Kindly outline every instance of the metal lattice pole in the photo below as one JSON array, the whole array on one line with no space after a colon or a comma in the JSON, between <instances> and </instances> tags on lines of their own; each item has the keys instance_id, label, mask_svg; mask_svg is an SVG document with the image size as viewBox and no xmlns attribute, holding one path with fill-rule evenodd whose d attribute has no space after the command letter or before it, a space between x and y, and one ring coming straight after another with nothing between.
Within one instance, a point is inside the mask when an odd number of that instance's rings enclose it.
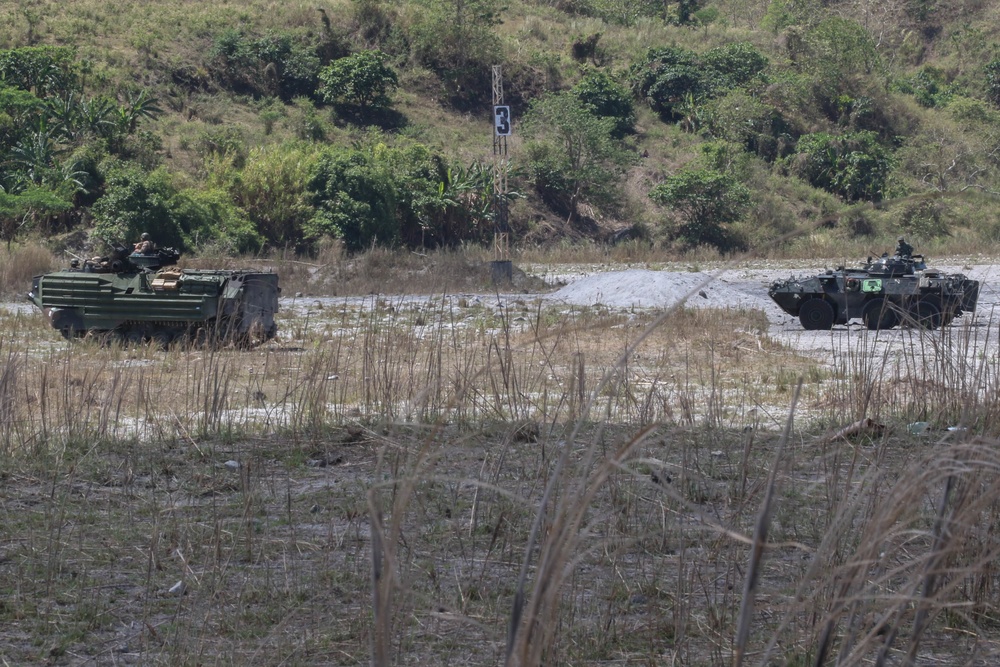
<instances>
[{"instance_id":1,"label":"metal lattice pole","mask_svg":"<svg viewBox=\"0 0 1000 667\"><path fill-rule=\"evenodd\" d=\"M508 213L507 186L508 159L507 138L510 133L510 119L509 108L503 105L503 87L501 66L495 64L492 68L493 94L493 102L495 125L493 136L493 206L494 232L494 262L510 262L510 231Z\"/></svg>"}]
</instances>

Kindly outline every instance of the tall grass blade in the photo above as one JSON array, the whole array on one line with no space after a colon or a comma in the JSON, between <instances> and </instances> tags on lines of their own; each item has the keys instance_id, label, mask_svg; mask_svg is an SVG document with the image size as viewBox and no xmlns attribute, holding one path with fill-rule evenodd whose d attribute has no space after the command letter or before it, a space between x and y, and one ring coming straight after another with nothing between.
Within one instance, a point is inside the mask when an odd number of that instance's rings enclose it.
<instances>
[{"instance_id":1,"label":"tall grass blade","mask_svg":"<svg viewBox=\"0 0 1000 667\"><path fill-rule=\"evenodd\" d=\"M804 380L800 376L794 392L783 432L767 479L765 493L757 519L751 543L751 553L744 582L743 593L738 619L738 626L734 644L733 667L741 667L749 638L758 584L771 521L778 470L781 465L784 449L790 437L796 409Z\"/></svg>"}]
</instances>

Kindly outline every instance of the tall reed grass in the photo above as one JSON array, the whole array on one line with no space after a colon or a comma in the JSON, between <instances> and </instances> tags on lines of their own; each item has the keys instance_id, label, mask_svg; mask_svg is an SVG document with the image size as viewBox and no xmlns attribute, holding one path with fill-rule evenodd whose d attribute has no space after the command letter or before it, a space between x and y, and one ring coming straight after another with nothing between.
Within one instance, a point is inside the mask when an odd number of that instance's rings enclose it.
<instances>
[{"instance_id":1,"label":"tall reed grass","mask_svg":"<svg viewBox=\"0 0 1000 667\"><path fill-rule=\"evenodd\" d=\"M31 280L33 276L53 270L56 263L55 259L50 251L38 245L28 245L8 250L5 246L0 246L0 295L13 297L26 295L31 287Z\"/></svg>"},{"instance_id":2,"label":"tall reed grass","mask_svg":"<svg viewBox=\"0 0 1000 667\"><path fill-rule=\"evenodd\" d=\"M767 338L758 313L676 310L661 317L593 308L554 310L535 304L372 298L363 301L300 303L284 315L279 343L255 351L114 349L61 343L38 316L4 314L0 358L0 472L6 481L0 585L13 592L0 611L31 640L4 650L8 661L193 664L211 659L222 664L592 664L601 662L703 664L837 664L921 662L928 655L991 660L995 650L988 638L997 613L996 550L996 328L988 317L936 331L832 332L830 364L820 366ZM910 435L904 426L915 419L932 425L923 435ZM870 417L867 428L839 433L841 427Z\"/></svg>"}]
</instances>

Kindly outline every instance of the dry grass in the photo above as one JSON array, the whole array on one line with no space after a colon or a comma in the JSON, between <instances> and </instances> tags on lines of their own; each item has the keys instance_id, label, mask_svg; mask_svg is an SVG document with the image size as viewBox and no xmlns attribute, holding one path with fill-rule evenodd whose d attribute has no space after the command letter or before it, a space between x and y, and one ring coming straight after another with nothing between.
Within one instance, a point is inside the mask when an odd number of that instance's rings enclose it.
<instances>
[{"instance_id":1,"label":"dry grass","mask_svg":"<svg viewBox=\"0 0 1000 667\"><path fill-rule=\"evenodd\" d=\"M38 314L0 313L0 510L5 528L0 561L4 659L10 664L596 664L732 664L737 651L745 664L847 664L968 660L987 665L995 658L997 516L998 369L988 353L995 325L899 333L913 338L899 357L884 352L875 334L851 334L827 366L801 357L768 339L762 313L679 309L659 316L595 308L551 309L535 303L445 296L427 298L303 299L283 311L279 341L254 352L116 349L64 344ZM916 419L969 429L909 435L903 425ZM865 416L885 426L841 437L834 431Z\"/></svg>"},{"instance_id":2,"label":"dry grass","mask_svg":"<svg viewBox=\"0 0 1000 667\"><path fill-rule=\"evenodd\" d=\"M261 258L244 258L212 257L182 258L181 265L193 268L216 268L220 266L239 268L270 268L280 272L283 293L290 296L299 293L308 296L335 296L385 294L447 294L489 291L493 288L490 263L493 258L489 251L478 247L420 252L398 249L375 248L360 255L348 255L336 243L312 257L301 257L291 253L275 252ZM516 270L513 285L502 286L502 290L536 291L545 286Z\"/></svg>"},{"instance_id":3,"label":"dry grass","mask_svg":"<svg viewBox=\"0 0 1000 667\"><path fill-rule=\"evenodd\" d=\"M30 289L32 276L48 272L54 269L56 265L56 261L51 252L38 245L29 245L14 248L10 250L0 247L0 295L25 295Z\"/></svg>"}]
</instances>

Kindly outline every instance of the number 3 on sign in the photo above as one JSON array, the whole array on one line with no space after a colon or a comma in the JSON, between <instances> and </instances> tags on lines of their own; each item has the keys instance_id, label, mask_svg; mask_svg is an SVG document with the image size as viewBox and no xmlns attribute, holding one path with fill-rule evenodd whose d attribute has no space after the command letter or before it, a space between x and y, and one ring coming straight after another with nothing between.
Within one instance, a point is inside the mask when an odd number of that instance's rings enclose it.
<instances>
[{"instance_id":1,"label":"number 3 on sign","mask_svg":"<svg viewBox=\"0 0 1000 667\"><path fill-rule=\"evenodd\" d=\"M510 110L509 106L495 106L494 108L495 132L497 136L509 136L511 133Z\"/></svg>"}]
</instances>

